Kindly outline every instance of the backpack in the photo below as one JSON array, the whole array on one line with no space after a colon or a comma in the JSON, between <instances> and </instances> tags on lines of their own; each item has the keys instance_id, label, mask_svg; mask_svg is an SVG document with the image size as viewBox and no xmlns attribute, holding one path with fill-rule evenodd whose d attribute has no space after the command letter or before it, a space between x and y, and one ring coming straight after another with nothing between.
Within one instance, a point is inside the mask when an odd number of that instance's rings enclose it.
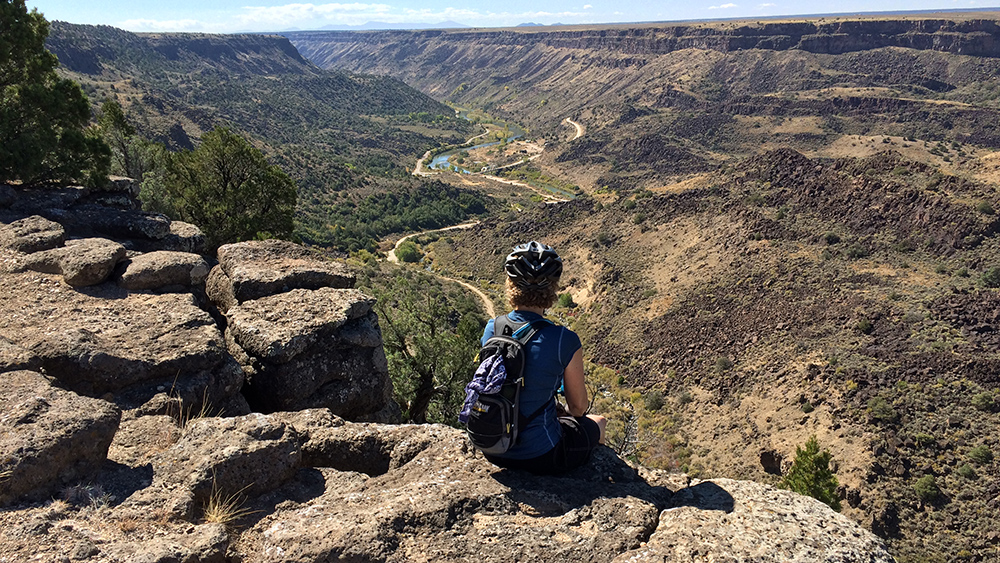
<instances>
[{"instance_id":1,"label":"backpack","mask_svg":"<svg viewBox=\"0 0 1000 563\"><path fill-rule=\"evenodd\" d=\"M506 453L517 441L519 429L525 427L546 409L548 402L529 416L524 416L520 411L520 393L524 384L525 346L537 333L540 329L553 323L543 318L529 323L515 323L503 315L496 318L494 324L494 336L490 337L482 347L479 354L480 365L473 380L466 387L466 404L459 419L465 423L468 436L473 445L485 453L494 455Z\"/></svg>"}]
</instances>

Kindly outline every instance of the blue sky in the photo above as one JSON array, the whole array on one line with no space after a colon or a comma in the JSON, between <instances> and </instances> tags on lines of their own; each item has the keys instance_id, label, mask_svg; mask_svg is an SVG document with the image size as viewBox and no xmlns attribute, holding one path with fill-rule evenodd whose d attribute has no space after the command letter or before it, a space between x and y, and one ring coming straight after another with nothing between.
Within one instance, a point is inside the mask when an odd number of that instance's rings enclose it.
<instances>
[{"instance_id":1,"label":"blue sky","mask_svg":"<svg viewBox=\"0 0 1000 563\"><path fill-rule=\"evenodd\" d=\"M89 24L105 24L133 31L196 31L226 33L245 31L279 31L291 29L319 29L326 26L361 25L370 22L433 24L448 21L479 27L513 26L524 22L573 24L686 20L830 13L857 13L902 10L966 9L1000 5L1000 0L667 0L660 1L618 0L503 0L488 2L481 0L378 0L374 2L296 3L279 0L160 0L153 2L138 0L27 0L28 7L38 9L47 19Z\"/></svg>"}]
</instances>

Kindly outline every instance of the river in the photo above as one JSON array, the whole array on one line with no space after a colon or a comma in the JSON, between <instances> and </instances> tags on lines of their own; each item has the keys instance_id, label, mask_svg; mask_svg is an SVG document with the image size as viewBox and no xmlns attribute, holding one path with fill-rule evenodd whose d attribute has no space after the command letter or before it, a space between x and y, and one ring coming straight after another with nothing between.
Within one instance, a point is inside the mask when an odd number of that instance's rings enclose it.
<instances>
[{"instance_id":1,"label":"river","mask_svg":"<svg viewBox=\"0 0 1000 563\"><path fill-rule=\"evenodd\" d=\"M499 140L467 147L452 149L438 155L433 158L431 163L427 168L434 169L444 170L457 168L459 172L467 174L475 172L479 172L479 170L469 170L449 161L461 152L481 148L499 145ZM504 124L511 134L507 141L511 141L526 136L526 131L522 128L515 124L509 123ZM463 112L458 112L458 116L467 118Z\"/></svg>"}]
</instances>

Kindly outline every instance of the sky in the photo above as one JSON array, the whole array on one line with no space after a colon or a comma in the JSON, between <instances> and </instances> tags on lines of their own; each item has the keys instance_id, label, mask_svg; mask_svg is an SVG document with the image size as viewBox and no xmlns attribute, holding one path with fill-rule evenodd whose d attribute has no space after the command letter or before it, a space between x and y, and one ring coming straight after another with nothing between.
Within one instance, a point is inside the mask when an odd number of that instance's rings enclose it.
<instances>
[{"instance_id":1,"label":"sky","mask_svg":"<svg viewBox=\"0 0 1000 563\"><path fill-rule=\"evenodd\" d=\"M548 25L556 23L576 24L623 23L842 13L850 14L905 10L975 9L1000 5L1000 0L670 0L651 1L631 0L476 0L380 0L376 2L291 3L286 0L27 0L28 7L38 9L49 20L59 20L72 23L109 25L136 32L168 31L230 33L320 29L341 26L360 26L370 22L393 24L432 24L452 22L474 27L506 27L529 22Z\"/></svg>"}]
</instances>

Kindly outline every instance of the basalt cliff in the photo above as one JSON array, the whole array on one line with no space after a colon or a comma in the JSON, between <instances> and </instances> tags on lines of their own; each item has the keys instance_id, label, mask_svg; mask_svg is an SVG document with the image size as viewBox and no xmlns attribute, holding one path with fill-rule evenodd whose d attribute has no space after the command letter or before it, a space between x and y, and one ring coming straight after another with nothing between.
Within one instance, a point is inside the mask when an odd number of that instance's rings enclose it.
<instances>
[{"instance_id":1,"label":"basalt cliff","mask_svg":"<svg viewBox=\"0 0 1000 563\"><path fill-rule=\"evenodd\" d=\"M203 240L197 227L136 210L133 184L121 179L109 192L72 188L32 191L0 187L0 245L2 249L0 340L0 504L0 560L192 562L253 561L675 561L892 561L877 537L815 500L751 482L722 479L699 481L681 475L629 466L604 447L598 450L589 466L559 479L498 470L470 447L459 430L439 425L399 425L372 299L352 287L355 278L346 264L281 240L223 245L216 256L201 255Z\"/></svg>"}]
</instances>

